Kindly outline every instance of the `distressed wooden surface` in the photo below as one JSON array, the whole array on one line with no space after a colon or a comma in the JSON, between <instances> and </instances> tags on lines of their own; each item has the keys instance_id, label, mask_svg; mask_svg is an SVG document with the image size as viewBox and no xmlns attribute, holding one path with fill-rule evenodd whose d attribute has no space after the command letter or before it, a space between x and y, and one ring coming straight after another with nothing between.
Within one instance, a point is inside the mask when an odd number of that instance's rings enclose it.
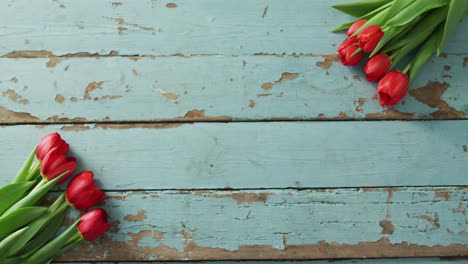
<instances>
[{"instance_id":1,"label":"distressed wooden surface","mask_svg":"<svg viewBox=\"0 0 468 264\"><path fill-rule=\"evenodd\" d=\"M364 259L342 260L335 260L331 261L325 260L287 261L249 261L250 264L378 264L393 264L397 263L402 264L431 264L435 263L440 264L455 264L468 263L467 260L452 258L395 258L391 259ZM204 261L206 262L200 261L193 262L187 261L183 262L191 264L195 263L202 264L237 264L240 262L234 261ZM152 261L139 261L137 262L131 261L127 262L99 262L104 264L108 264L151 263L155 263ZM77 264L79 263L83 264L87 263L90 264L96 262L72 262L69 261L65 262L54 262L60 264ZM166 262L162 261L157 263L166 264L170 264L175 262Z\"/></svg>"},{"instance_id":2,"label":"distressed wooden surface","mask_svg":"<svg viewBox=\"0 0 468 264\"><path fill-rule=\"evenodd\" d=\"M343 35L330 33L331 29L352 19L329 7L335 3L348 1L346 0L311 1L307 0L260 0L254 1L246 0L228 1L206 0L169 0L165 1L145 0L136 1L128 0L84 0L80 1L66 0L38 0L33 2L26 0L6 0L1 2L0 15L2 19L2 43L0 47L0 55L20 50L46 50L58 55L72 54L80 52L107 54L113 51L123 55L218 54L222 55L266 53L285 54L314 53L327 54L335 52L336 45L342 42ZM458 29L445 51L451 53L467 52L468 38L465 33L468 26L467 20Z\"/></svg>"},{"instance_id":3,"label":"distressed wooden surface","mask_svg":"<svg viewBox=\"0 0 468 264\"><path fill-rule=\"evenodd\" d=\"M0 144L4 150L0 153L0 166L5 175L0 177L0 183L6 183L20 166L31 147L45 134L51 131L61 130L62 135L72 146L72 154L80 158L80 167L96 171L104 188L111 190L145 189L266 188L294 188L392 186L467 185L466 171L468 164L468 122L452 121L395 122L306 122L224 123L109 125L104 124L69 126L55 125L40 127L32 126L7 126L0 129Z\"/></svg>"},{"instance_id":4,"label":"distressed wooden surface","mask_svg":"<svg viewBox=\"0 0 468 264\"><path fill-rule=\"evenodd\" d=\"M468 219L466 215L468 204L466 188L392 188L388 189L360 189L288 190L212 191L208 190L186 191L110 192L104 206L109 211L113 227L109 233L94 243L85 245L67 254L60 260L106 260L110 261L131 260L214 260L282 259L359 258L437 256L464 256L468 254Z\"/></svg>"},{"instance_id":5,"label":"distressed wooden surface","mask_svg":"<svg viewBox=\"0 0 468 264\"><path fill-rule=\"evenodd\" d=\"M377 101L375 84L367 82L361 70L342 66L333 55L315 55L306 57L244 56L239 57L221 56L143 58L136 60L121 57L99 58L78 58L0 59L0 123L108 122L131 121L186 121L323 120L336 119L341 120L364 119L463 119L468 117L468 91L466 83L468 54L436 58L427 65L414 84L414 88L402 103L393 109L383 109Z\"/></svg>"},{"instance_id":6,"label":"distressed wooden surface","mask_svg":"<svg viewBox=\"0 0 468 264\"><path fill-rule=\"evenodd\" d=\"M113 226L112 231L98 241L64 255L60 260L83 263L95 261L210 260L217 264L216 260L293 260L410 257L466 257L468 253L467 185L468 157L468 70L468 20L463 21L448 44L444 54L429 61L403 102L390 109L381 108L375 98L375 85L366 81L361 69L341 66L335 53L345 34L331 34L329 30L351 18L332 9L330 5L348 0L258 0L254 1L182 0L82 0L5 0L0 3L1 36L0 53L0 165L0 185L9 182L32 147L46 132L59 131L72 146L72 154L78 156L80 169L91 169L109 196L104 206L109 212ZM416 258L377 260L344 260L337 263L448 263L444 258ZM326 264L325 260L299 263Z\"/></svg>"}]
</instances>

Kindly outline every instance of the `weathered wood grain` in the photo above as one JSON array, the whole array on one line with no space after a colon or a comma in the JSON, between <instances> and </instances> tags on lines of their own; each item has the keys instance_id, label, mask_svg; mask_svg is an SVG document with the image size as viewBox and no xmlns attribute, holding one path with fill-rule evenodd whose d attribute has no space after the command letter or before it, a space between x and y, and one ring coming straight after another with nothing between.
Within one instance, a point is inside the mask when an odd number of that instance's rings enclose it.
<instances>
[{"instance_id":1,"label":"weathered wood grain","mask_svg":"<svg viewBox=\"0 0 468 264\"><path fill-rule=\"evenodd\" d=\"M107 125L103 124L71 126L54 125L48 126L7 126L0 128L0 166L3 172L0 176L0 185L9 182L27 155L42 136L52 131L59 131L71 145L72 154L78 156L80 168L94 170L105 188L109 190L153 189L266 188L292 188L386 186L468 185L466 174L468 167L468 122L452 121L421 121L407 122L395 121L391 122L252 122L173 124L135 124Z\"/></svg>"},{"instance_id":2,"label":"weathered wood grain","mask_svg":"<svg viewBox=\"0 0 468 264\"><path fill-rule=\"evenodd\" d=\"M53 58L31 59L0 59L0 123L54 123L136 121L168 120L173 121L316 120L407 119L463 119L468 117L468 98L466 62L468 55L452 55L429 62L415 82L412 90L405 100L393 109L383 109L376 99L376 84L367 82L362 70L342 66L333 55L311 55L306 57L244 56L239 57L225 56L180 57L176 56L132 60L120 57L102 58Z\"/></svg>"},{"instance_id":3,"label":"weathered wood grain","mask_svg":"<svg viewBox=\"0 0 468 264\"><path fill-rule=\"evenodd\" d=\"M365 259L343 260L332 261L324 260L296 261L249 261L248 264L461 264L468 263L468 261L464 260L432 258L401 258L399 259ZM240 264L236 261L216 261L196 262L184 261L184 263L189 264ZM155 263L152 261L140 261L136 262L98 262L104 264L124 264L122 263L130 264ZM60 264L91 264L96 262L53 262ZM172 264L178 262L159 262L157 263L166 264Z\"/></svg>"},{"instance_id":4,"label":"weathered wood grain","mask_svg":"<svg viewBox=\"0 0 468 264\"><path fill-rule=\"evenodd\" d=\"M108 54L113 51L121 55L200 54L244 54L267 53L285 54L300 53L313 53L326 54L334 52L337 44L341 43L344 38L343 34L331 34L330 30L351 18L331 8L330 5L349 0L334 0L320 1L298 0L287 1L277 0L266 0L252 1L246 0L230 1L202 0L195 1L185 0L168 0L164 1L144 0L139 1L125 0L84 0L80 1L66 0L55 1L47 0L28 1L24 0L1 1L0 14L2 25L2 43L0 47L0 54L28 50L46 50L58 55L71 54L81 52ZM467 52L468 39L465 33L468 27L466 19L453 36L447 47L446 52L451 53Z\"/></svg>"},{"instance_id":5,"label":"weathered wood grain","mask_svg":"<svg viewBox=\"0 0 468 264\"><path fill-rule=\"evenodd\" d=\"M120 192L110 193L104 207L108 210L113 226L110 232L94 243L85 245L65 255L60 260L136 261L141 260L180 260L319 259L440 256L466 256L468 252L468 228L466 212L468 207L467 188L446 188L352 189L312 190L297 191L293 190L207 191Z\"/></svg>"}]
</instances>

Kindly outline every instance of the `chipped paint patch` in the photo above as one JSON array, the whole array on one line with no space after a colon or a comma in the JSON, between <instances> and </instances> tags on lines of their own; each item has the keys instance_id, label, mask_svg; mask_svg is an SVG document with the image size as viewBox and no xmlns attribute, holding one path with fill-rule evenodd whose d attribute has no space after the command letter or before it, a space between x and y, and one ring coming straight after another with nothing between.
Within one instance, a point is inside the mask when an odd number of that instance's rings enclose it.
<instances>
[{"instance_id":1,"label":"chipped paint patch","mask_svg":"<svg viewBox=\"0 0 468 264\"><path fill-rule=\"evenodd\" d=\"M61 129L63 131L75 131L73 132L81 131L85 131L90 129L90 127L84 124L73 124L75 125L62 126Z\"/></svg>"},{"instance_id":2,"label":"chipped paint patch","mask_svg":"<svg viewBox=\"0 0 468 264\"><path fill-rule=\"evenodd\" d=\"M255 107L255 101L253 100L249 100L249 102L248 107L252 109L253 108Z\"/></svg>"},{"instance_id":3,"label":"chipped paint patch","mask_svg":"<svg viewBox=\"0 0 468 264\"><path fill-rule=\"evenodd\" d=\"M390 221L386 220L383 220L379 222L379 224L383 229L381 233L383 234L387 234L392 235L394 233L395 229L395 228L394 224Z\"/></svg>"},{"instance_id":4,"label":"chipped paint patch","mask_svg":"<svg viewBox=\"0 0 468 264\"><path fill-rule=\"evenodd\" d=\"M16 102L17 102L24 105L29 104L29 101L26 99L25 99L20 95L13 90L9 89L1 93L4 97L8 97L11 101Z\"/></svg>"},{"instance_id":5,"label":"chipped paint patch","mask_svg":"<svg viewBox=\"0 0 468 264\"><path fill-rule=\"evenodd\" d=\"M65 99L65 97L61 94L57 94L55 98L55 101L58 103L63 103Z\"/></svg>"},{"instance_id":6,"label":"chipped paint patch","mask_svg":"<svg viewBox=\"0 0 468 264\"><path fill-rule=\"evenodd\" d=\"M356 106L355 110L358 112L363 113L362 105L363 107L364 105L367 101L367 99L365 98L360 97L357 101L354 102L354 106L355 104Z\"/></svg>"},{"instance_id":7,"label":"chipped paint patch","mask_svg":"<svg viewBox=\"0 0 468 264\"><path fill-rule=\"evenodd\" d=\"M169 100L175 101L180 97L177 95L169 92L165 92L165 93L160 94Z\"/></svg>"},{"instance_id":8,"label":"chipped paint patch","mask_svg":"<svg viewBox=\"0 0 468 264\"><path fill-rule=\"evenodd\" d=\"M38 51L30 50L26 50L22 51L13 51L9 53L2 56L4 58L47 58L54 57L53 53L48 51L42 50Z\"/></svg>"},{"instance_id":9,"label":"chipped paint patch","mask_svg":"<svg viewBox=\"0 0 468 264\"><path fill-rule=\"evenodd\" d=\"M23 112L16 112L8 109L4 107L0 106L0 122L5 123L36 123L40 121L40 119L39 118L34 116L29 113Z\"/></svg>"},{"instance_id":10,"label":"chipped paint patch","mask_svg":"<svg viewBox=\"0 0 468 264\"><path fill-rule=\"evenodd\" d=\"M273 86L286 80L291 80L295 79L300 75L297 73L283 72L279 80L273 82L265 83L260 87L265 90L270 90Z\"/></svg>"},{"instance_id":11,"label":"chipped paint patch","mask_svg":"<svg viewBox=\"0 0 468 264\"><path fill-rule=\"evenodd\" d=\"M97 89L102 89L103 80L99 82L93 82L89 83L85 89L84 99L90 100L92 99L90 95L91 92Z\"/></svg>"},{"instance_id":12,"label":"chipped paint patch","mask_svg":"<svg viewBox=\"0 0 468 264\"><path fill-rule=\"evenodd\" d=\"M464 207L462 202L459 203L457 208L453 209L452 210L453 213L459 213L465 215L466 213L466 208Z\"/></svg>"},{"instance_id":13,"label":"chipped paint patch","mask_svg":"<svg viewBox=\"0 0 468 264\"><path fill-rule=\"evenodd\" d=\"M177 8L177 4L173 3L167 3L166 6L168 8Z\"/></svg>"},{"instance_id":14,"label":"chipped paint patch","mask_svg":"<svg viewBox=\"0 0 468 264\"><path fill-rule=\"evenodd\" d=\"M340 60L339 56L336 54L330 54L328 55L321 55L322 58L324 58L324 61L318 62L317 61L316 65L324 70L326 70L330 69L330 68L334 62L339 62Z\"/></svg>"},{"instance_id":15,"label":"chipped paint patch","mask_svg":"<svg viewBox=\"0 0 468 264\"><path fill-rule=\"evenodd\" d=\"M445 201L449 201L450 197L451 196L449 191L436 191L435 193L435 197L437 198L441 198L445 200Z\"/></svg>"},{"instance_id":16,"label":"chipped paint patch","mask_svg":"<svg viewBox=\"0 0 468 264\"><path fill-rule=\"evenodd\" d=\"M119 2L112 2L112 6L115 7L117 7L123 5L123 3Z\"/></svg>"},{"instance_id":17,"label":"chipped paint patch","mask_svg":"<svg viewBox=\"0 0 468 264\"><path fill-rule=\"evenodd\" d=\"M115 124L97 123L99 124L95 124L94 128L109 129L130 129L139 128L154 129L158 129L175 128L180 126L184 124L182 123L141 123L121 124Z\"/></svg>"},{"instance_id":18,"label":"chipped paint patch","mask_svg":"<svg viewBox=\"0 0 468 264\"><path fill-rule=\"evenodd\" d=\"M465 113L457 110L449 105L442 97L445 92L450 86L448 83L433 82L429 82L426 86L419 88L410 90L409 92L412 97L421 102L432 108L438 108L438 110L430 115L437 119L456 118L465 118Z\"/></svg>"},{"instance_id":19,"label":"chipped paint patch","mask_svg":"<svg viewBox=\"0 0 468 264\"><path fill-rule=\"evenodd\" d=\"M205 114L205 110L201 110L195 109L187 112L183 117L176 118L173 120L178 121L205 121L209 122L213 121L222 122L228 122L233 120L233 118L228 116L220 116L216 117L206 116Z\"/></svg>"},{"instance_id":20,"label":"chipped paint patch","mask_svg":"<svg viewBox=\"0 0 468 264\"><path fill-rule=\"evenodd\" d=\"M432 228L438 229L440 228L439 217L438 213L435 213L434 216L434 218L429 217L431 216L425 215L421 215L419 218L424 220L431 224L434 227Z\"/></svg>"},{"instance_id":21,"label":"chipped paint patch","mask_svg":"<svg viewBox=\"0 0 468 264\"><path fill-rule=\"evenodd\" d=\"M147 218L146 213L146 211L142 210L140 210L136 215L128 214L128 215L124 217L124 220L132 222L140 222L146 219Z\"/></svg>"},{"instance_id":22,"label":"chipped paint patch","mask_svg":"<svg viewBox=\"0 0 468 264\"><path fill-rule=\"evenodd\" d=\"M414 113L411 113L401 112L395 109L391 108L392 109L387 109L380 113L370 113L366 114L366 119L386 119L403 120L410 119L414 117Z\"/></svg>"},{"instance_id":23,"label":"chipped paint patch","mask_svg":"<svg viewBox=\"0 0 468 264\"><path fill-rule=\"evenodd\" d=\"M61 58L59 57L51 57L47 63L46 64L47 67L52 68L56 66L61 60Z\"/></svg>"}]
</instances>

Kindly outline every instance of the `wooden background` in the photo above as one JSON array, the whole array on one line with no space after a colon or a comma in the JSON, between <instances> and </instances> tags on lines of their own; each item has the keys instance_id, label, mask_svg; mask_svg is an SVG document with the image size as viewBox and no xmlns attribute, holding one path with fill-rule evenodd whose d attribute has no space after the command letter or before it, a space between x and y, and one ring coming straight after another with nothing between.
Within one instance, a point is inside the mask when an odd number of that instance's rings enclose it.
<instances>
[{"instance_id":1,"label":"wooden background","mask_svg":"<svg viewBox=\"0 0 468 264\"><path fill-rule=\"evenodd\" d=\"M468 20L462 22L441 57L431 59L415 82L409 96L394 108L381 108L376 99L376 86L366 81L361 69L343 67L334 52L346 35L329 33L332 28L351 19L328 6L345 0L115 0L5 0L0 2L0 147L0 185L9 182L27 154L45 133L59 131L72 146L72 153L78 157L80 169L91 169L108 196L103 208L109 211L112 230L94 243L89 243L60 257L61 261L79 262L100 261L192 261L259 260L291 260L385 258L416 258L380 260L351 260L338 263L443 263L468 256L468 121Z\"/></svg>"}]
</instances>

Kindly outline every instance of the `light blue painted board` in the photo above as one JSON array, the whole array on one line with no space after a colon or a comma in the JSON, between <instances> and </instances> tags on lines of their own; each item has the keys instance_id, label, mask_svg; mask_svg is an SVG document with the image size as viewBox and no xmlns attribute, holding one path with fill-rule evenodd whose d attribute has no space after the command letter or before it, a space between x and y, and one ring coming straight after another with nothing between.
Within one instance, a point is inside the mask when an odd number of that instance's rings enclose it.
<instances>
[{"instance_id":1,"label":"light blue painted board","mask_svg":"<svg viewBox=\"0 0 468 264\"><path fill-rule=\"evenodd\" d=\"M108 212L114 228L95 243L88 244L65 255L61 260L135 261L140 260L203 260L298 259L372 258L389 257L454 256L462 256L468 254L468 219L465 213L468 207L467 188L402 188L398 189L342 189L297 191L293 190L236 191L232 192L208 191L178 192L180 191L110 193L104 207ZM77 218L76 212L69 217Z\"/></svg>"},{"instance_id":2,"label":"light blue painted board","mask_svg":"<svg viewBox=\"0 0 468 264\"><path fill-rule=\"evenodd\" d=\"M312 1L304 0L281 1L283 0L235 1L201 0L197 1L179 0L154 1L150 0L135 1L129 0L84 0L80 1L66 0L51 1L47 0L30 1L24 0L8 0L2 2L0 8L2 39L0 54L23 50L47 50L59 55L81 52L107 54L113 50L123 55L198 54L243 54L266 53L286 54L299 53L318 53L323 54L334 53L336 48L344 39L344 34L332 34L330 30L352 18L331 8L332 4L346 1L342 0ZM467 52L468 38L465 33L468 28L468 23L466 19L454 34L446 49L447 53L456 53ZM177 8L166 8L167 3L177 4Z\"/></svg>"},{"instance_id":3,"label":"light blue painted board","mask_svg":"<svg viewBox=\"0 0 468 264\"><path fill-rule=\"evenodd\" d=\"M235 188L283 188L287 187L302 188L325 187L468 185L466 174L468 167L468 122L452 121L422 121L408 122L394 121L390 122L271 122L237 123L153 124L112 126L104 125L89 125L70 127L55 125L42 127L30 126L7 126L0 128L0 166L3 172L0 176L0 184L4 184L11 180L24 159L41 137L50 132L65 129L73 129L82 131L61 131L62 135L71 145L72 154L79 159L79 168L94 170L105 188L109 190L152 189Z\"/></svg>"},{"instance_id":4,"label":"light blue painted board","mask_svg":"<svg viewBox=\"0 0 468 264\"><path fill-rule=\"evenodd\" d=\"M468 57L461 55L451 55L446 58L436 58L427 65L412 86L427 97L408 95L404 101L395 107L398 112L390 110L382 114L384 110L375 99L376 84L367 82L361 69L345 67L338 62L325 66L321 64L325 59L320 57L228 56L207 56L186 58L174 56L153 59L143 58L136 61L121 57L103 58L63 58L53 67L46 67L50 59L0 59L0 123L48 122L69 122L136 121L170 120L185 117L184 121L203 120L340 119L375 119L466 118L468 114L467 70L463 63ZM193 110L204 111L204 116L189 115ZM262 88L265 84L273 86L267 90ZM434 115L439 112L447 113L444 115Z\"/></svg>"}]
</instances>

